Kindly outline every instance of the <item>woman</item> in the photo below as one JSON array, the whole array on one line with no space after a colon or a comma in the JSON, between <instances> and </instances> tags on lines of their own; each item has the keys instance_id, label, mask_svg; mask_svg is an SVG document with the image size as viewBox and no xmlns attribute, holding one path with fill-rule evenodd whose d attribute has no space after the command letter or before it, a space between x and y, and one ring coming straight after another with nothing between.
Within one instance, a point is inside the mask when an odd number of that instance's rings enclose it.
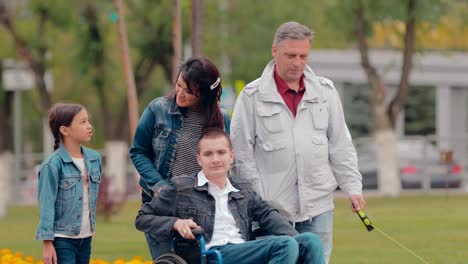
<instances>
[{"instance_id":1,"label":"woman","mask_svg":"<svg viewBox=\"0 0 468 264\"><path fill-rule=\"evenodd\" d=\"M201 169L196 159L197 141L204 129L210 127L218 127L229 133L229 117L226 111L220 111L219 102L222 90L218 68L207 58L191 58L182 65L178 77L174 93L168 96L156 98L147 106L140 119L136 130L133 144L130 149L130 156L133 163L140 175L140 185L142 189L142 202L149 202L155 193L168 184L168 180L172 177L180 175L196 173ZM144 233L153 259L170 250L170 240L166 243L160 243L150 233Z\"/></svg>"}]
</instances>

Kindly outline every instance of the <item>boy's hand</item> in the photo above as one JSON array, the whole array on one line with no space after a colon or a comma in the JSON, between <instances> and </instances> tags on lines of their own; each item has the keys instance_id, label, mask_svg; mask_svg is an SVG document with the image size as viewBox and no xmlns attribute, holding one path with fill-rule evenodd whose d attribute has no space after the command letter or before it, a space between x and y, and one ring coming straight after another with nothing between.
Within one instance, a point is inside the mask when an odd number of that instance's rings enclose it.
<instances>
[{"instance_id":1,"label":"boy's hand","mask_svg":"<svg viewBox=\"0 0 468 264\"><path fill-rule=\"evenodd\" d=\"M178 232L183 238L188 239L195 239L195 236L192 234L191 229L200 229L201 227L196 224L192 219L178 219L174 224L173 229L177 230Z\"/></svg>"}]
</instances>

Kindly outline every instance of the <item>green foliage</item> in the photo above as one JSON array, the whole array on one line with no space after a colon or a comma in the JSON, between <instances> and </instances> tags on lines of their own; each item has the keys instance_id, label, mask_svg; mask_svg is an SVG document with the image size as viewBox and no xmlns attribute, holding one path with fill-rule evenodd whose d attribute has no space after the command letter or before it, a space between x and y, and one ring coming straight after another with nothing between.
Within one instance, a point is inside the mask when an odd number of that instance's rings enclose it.
<instances>
[{"instance_id":1,"label":"green foliage","mask_svg":"<svg viewBox=\"0 0 468 264\"><path fill-rule=\"evenodd\" d=\"M50 0L33 0L30 4L32 11L33 16L35 17L43 15L47 16L47 21L50 25L59 29L66 30L72 25L76 23L77 19L77 13L73 11L78 10L79 5L79 1L72 1ZM22 12L27 12L26 10Z\"/></svg>"},{"instance_id":2,"label":"green foliage","mask_svg":"<svg viewBox=\"0 0 468 264\"><path fill-rule=\"evenodd\" d=\"M96 88L101 86L109 102L111 115L117 119L126 112L126 93L116 21L110 18L115 12L114 1L91 1L31 0L18 5L13 13L15 26L19 34L33 50L36 58L40 49L47 49L46 65L54 80L53 101L74 101L86 105L91 112L96 129L94 145L102 147L106 138L102 111ZM286 2L279 0L260 1L238 0L205 0L204 51L222 70L224 84L233 84L236 79L247 83L259 77L264 67L271 59L271 45L276 28L282 23L292 20L303 23L315 31L313 48L345 48L354 47L354 18L353 9L358 1L327 0L291 0ZM139 112L155 97L163 95L172 88L169 80L172 68L172 0L149 1L124 0L130 52L136 78L148 78L139 87ZM460 31L466 29L468 9L466 0L420 0L415 15L420 19L433 23L437 22L441 15L448 14L450 18L456 20ZM367 33L372 35L372 22L403 20L406 15L404 8L408 0L394 1L379 1L363 0L366 11ZM24 121L29 129L25 136L31 141L40 143L40 130L38 94L36 90L24 96ZM97 12L97 24L101 37L100 42L92 38L92 29L83 14L84 6L88 3L95 5ZM0 27L0 58L17 57L9 33ZM185 45L190 44L190 1L181 1L182 11L182 38ZM352 120L353 136L368 133L368 120L360 119L358 114L347 114L347 119ZM364 102L359 98L349 104L366 117L370 113L366 110L357 110ZM43 32L39 31L41 14L47 14L47 21L44 25ZM412 131L431 129L417 124ZM102 62L102 72L98 72L92 67ZM103 77L100 84L95 77ZM0 89L0 99L5 93ZM407 117L415 122L417 118ZM412 109L407 109L410 116Z\"/></svg>"},{"instance_id":3,"label":"green foliage","mask_svg":"<svg viewBox=\"0 0 468 264\"><path fill-rule=\"evenodd\" d=\"M372 34L372 25L377 22L390 21L405 21L409 14L407 14L407 7L410 0L392 1L377 1L369 0L337 1L327 1L326 12L331 19L329 20L331 28L345 35L351 41L355 41L355 14L354 12L357 7L359 2L363 3L365 22L365 31L369 38ZM414 15L418 21L424 21L432 23L438 22L441 16L446 15L450 6L458 0L415 0L416 7Z\"/></svg>"},{"instance_id":4,"label":"green foliage","mask_svg":"<svg viewBox=\"0 0 468 264\"><path fill-rule=\"evenodd\" d=\"M172 1L133 1L130 6L131 16L128 17L127 21L129 29L139 29L137 30L129 30L129 34L132 47L140 51L140 56L148 56L148 57L160 59L167 55L167 53L172 54Z\"/></svg>"},{"instance_id":5,"label":"green foliage","mask_svg":"<svg viewBox=\"0 0 468 264\"><path fill-rule=\"evenodd\" d=\"M206 1L205 36L205 53L219 65L221 65L223 55L229 57L231 75L224 78L232 81L237 80L252 81L260 76L265 65L272 59L271 48L274 35L277 27L285 22L293 20L307 25L312 29L317 28L319 39L324 35L320 28L320 17L324 18L322 14L323 1L291 0L286 4L279 0L271 0L267 3L260 1L239 0L235 1L225 1L227 7L222 11L221 1L212 0Z\"/></svg>"},{"instance_id":6,"label":"green foliage","mask_svg":"<svg viewBox=\"0 0 468 264\"><path fill-rule=\"evenodd\" d=\"M0 27L0 59L2 59L2 60L6 58L13 57L15 53L14 47L12 43L12 39L10 38L8 34L3 27ZM0 90L0 94L1 92L1 91L3 88Z\"/></svg>"}]
</instances>

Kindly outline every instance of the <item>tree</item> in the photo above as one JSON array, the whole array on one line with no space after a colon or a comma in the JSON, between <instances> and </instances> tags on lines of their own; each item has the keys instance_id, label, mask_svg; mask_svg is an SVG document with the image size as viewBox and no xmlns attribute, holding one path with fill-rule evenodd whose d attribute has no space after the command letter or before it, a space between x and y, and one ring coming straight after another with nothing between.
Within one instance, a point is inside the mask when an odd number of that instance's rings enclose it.
<instances>
[{"instance_id":1,"label":"tree","mask_svg":"<svg viewBox=\"0 0 468 264\"><path fill-rule=\"evenodd\" d=\"M70 8L69 3L64 4L57 0L43 1L32 1L33 18L36 26L35 35L23 35L17 30L14 15L14 5L7 5L5 0L0 1L0 22L9 34L12 40L17 55L27 63L34 74L36 87L39 93L40 104L42 111L46 111L52 104L51 96L47 90L46 79L47 62L47 57L51 40L47 38L47 29L54 27L58 28L66 26L71 20L65 10Z\"/></svg>"},{"instance_id":2,"label":"tree","mask_svg":"<svg viewBox=\"0 0 468 264\"><path fill-rule=\"evenodd\" d=\"M109 102L108 85L109 74L106 68L107 60L105 37L102 33L101 25L99 19L99 12L96 7L92 2L85 2L81 10L83 20L79 32L80 38L77 39L80 46L80 56L81 60L78 60L78 64L81 68L80 75L88 76L92 85L96 90L99 103L99 108L104 127L105 136L106 140L111 140L123 136L118 134L120 131L124 130L122 126L115 127L115 119L112 114L111 107L111 103Z\"/></svg>"},{"instance_id":3,"label":"tree","mask_svg":"<svg viewBox=\"0 0 468 264\"><path fill-rule=\"evenodd\" d=\"M128 44L127 32L126 28L124 8L122 0L115 0L115 4L117 9L118 17L119 38L121 53L123 69L124 69L126 84L128 108L128 114L130 126L130 138L134 139L133 138L136 129L138 117L138 103L136 91L135 82L133 71L131 64L129 51Z\"/></svg>"},{"instance_id":4,"label":"tree","mask_svg":"<svg viewBox=\"0 0 468 264\"><path fill-rule=\"evenodd\" d=\"M448 12L440 17L440 19L431 24L429 21L421 21L415 31L415 39L416 47L422 50L468 50L468 29L466 26L468 23L468 2L461 0L451 0L448 8ZM396 48L401 49L404 44L400 36L404 33L404 23L399 20L386 20L382 21L378 21L372 25L372 34L369 39L370 45L375 48Z\"/></svg>"},{"instance_id":5,"label":"tree","mask_svg":"<svg viewBox=\"0 0 468 264\"><path fill-rule=\"evenodd\" d=\"M203 55L203 43L204 21L204 12L205 8L204 4L204 0L191 0L192 5L191 8L191 15L192 37L192 56L199 57Z\"/></svg>"},{"instance_id":6,"label":"tree","mask_svg":"<svg viewBox=\"0 0 468 264\"><path fill-rule=\"evenodd\" d=\"M0 128L1 126L0 133L0 154L7 151L11 152L13 148L12 145L13 140L12 129L12 112L13 92L9 91L4 91L2 87L0 90ZM0 65L0 73L2 70L1 63ZM1 77L0 80L1 83Z\"/></svg>"},{"instance_id":7,"label":"tree","mask_svg":"<svg viewBox=\"0 0 468 264\"><path fill-rule=\"evenodd\" d=\"M272 58L271 47L276 28L282 23L292 20L297 21L317 30L321 29L324 17L323 10L326 2L322 1L298 0L289 0L287 6L282 0L269 0L267 4L261 1L237 0L221 0L219 1L206 1L205 15L204 46L203 50L204 54L214 60L217 65L223 65L223 61L227 61L230 72L226 72L227 76L222 76L224 85L226 81L243 80L248 83L259 77L264 67ZM320 37L313 41L314 46L336 47L337 43L326 38L327 32L321 32ZM223 59L224 55L228 59Z\"/></svg>"},{"instance_id":8,"label":"tree","mask_svg":"<svg viewBox=\"0 0 468 264\"><path fill-rule=\"evenodd\" d=\"M0 136L0 171L2 171L0 178L0 189L2 193L0 195L0 219L6 216L7 212L9 196L11 192L11 185L12 161L12 156L11 154L13 149L12 144L13 140L12 133L12 122L11 105L13 94L12 92L3 91L3 89L0 89ZM0 72L3 71L1 63L0 65ZM1 78L0 76L0 84L1 82Z\"/></svg>"},{"instance_id":9,"label":"tree","mask_svg":"<svg viewBox=\"0 0 468 264\"><path fill-rule=\"evenodd\" d=\"M110 44L118 41L116 20L101 19L106 18L106 11L111 13L115 12L112 3L99 3L92 1L86 1L83 5L79 32L76 35L76 40L79 45L79 51L76 60L78 68L77 79L87 80L96 91L99 99L97 107L100 118L104 124L104 139L109 140L126 140L129 134L128 125L128 117L127 98L124 87L123 71L119 46ZM143 107L155 96L148 97L147 94L161 94L171 80L173 55L171 37L170 17L162 16L171 5L158 3L151 1L126 1L129 50L132 55L131 67L133 69L138 100L142 99L144 101L138 106ZM154 77L162 71L162 76ZM162 70L155 73L158 69Z\"/></svg>"},{"instance_id":10,"label":"tree","mask_svg":"<svg viewBox=\"0 0 468 264\"><path fill-rule=\"evenodd\" d=\"M345 19L337 20L342 23L340 28L355 33L348 36L356 41L360 55L362 67L370 84L369 101L371 106L373 133L377 148L377 158L379 166L379 189L383 194L393 196L399 195L401 188L399 179L398 164L396 153L396 135L394 130L397 117L404 105L408 92L412 61L412 57L415 51L415 31L421 21L432 21L437 20L446 7L447 2L432 1L406 0L402 3L376 1L356 0L335 8L336 16L353 18L354 24ZM398 20L403 21L402 32L403 43L402 48L402 65L399 83L395 95L391 98L382 77L370 60L368 39L372 25L377 21ZM351 23L353 28L348 27ZM348 12L346 16L343 12Z\"/></svg>"},{"instance_id":11,"label":"tree","mask_svg":"<svg viewBox=\"0 0 468 264\"><path fill-rule=\"evenodd\" d=\"M181 5L180 0L173 0L173 10L172 33L172 42L174 54L173 58L172 67L172 77L171 79L172 83L176 83L178 76L178 66L181 62L182 58L182 36L181 13Z\"/></svg>"},{"instance_id":12,"label":"tree","mask_svg":"<svg viewBox=\"0 0 468 264\"><path fill-rule=\"evenodd\" d=\"M33 74L34 78L35 87L39 94L39 106L40 112L44 113L52 104L51 96L47 90L46 72L48 68L48 57L49 45L47 37L50 29L56 27L66 24L69 20L68 16L62 12L63 5L50 1L32 1L32 12L26 19L22 19L22 23L17 23L16 14L22 8L18 8L15 2L2 0L0 3L0 24L8 35L12 45L11 47L13 51L10 56L18 58L26 63ZM12 96L11 92L2 92L0 100L5 101L0 112L0 116L2 127L0 146L0 168L3 172L0 180L3 187L1 194L7 196L0 198L0 216L6 215L6 203L9 199L9 186L11 182L10 175L13 172L9 169L12 157L8 157L11 150L11 144L5 140L12 140L11 129L11 100ZM35 33L29 32L26 34L20 29L23 24L30 23L34 21L30 26L34 25Z\"/></svg>"}]
</instances>

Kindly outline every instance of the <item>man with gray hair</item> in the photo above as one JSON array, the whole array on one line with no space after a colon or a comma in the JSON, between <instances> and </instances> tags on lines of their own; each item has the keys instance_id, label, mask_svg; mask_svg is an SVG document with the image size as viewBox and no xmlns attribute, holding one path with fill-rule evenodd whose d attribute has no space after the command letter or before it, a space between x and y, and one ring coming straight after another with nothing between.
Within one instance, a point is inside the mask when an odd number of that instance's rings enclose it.
<instances>
[{"instance_id":1,"label":"man with gray hair","mask_svg":"<svg viewBox=\"0 0 468 264\"><path fill-rule=\"evenodd\" d=\"M332 81L323 77L316 76L307 64L313 33L309 28L296 22L286 22L277 29L272 46L273 60L266 66L260 78L250 83L243 89L236 102L231 123L231 137L236 158L234 170L237 176L248 176L257 192L265 199L275 205L294 225L298 232L312 232L320 236L324 249L324 253L328 262L332 249L333 211L333 193L338 186L349 195L352 211L364 209L365 201L362 195L362 178L357 168L357 156L346 124L340 99Z\"/></svg>"}]
</instances>

